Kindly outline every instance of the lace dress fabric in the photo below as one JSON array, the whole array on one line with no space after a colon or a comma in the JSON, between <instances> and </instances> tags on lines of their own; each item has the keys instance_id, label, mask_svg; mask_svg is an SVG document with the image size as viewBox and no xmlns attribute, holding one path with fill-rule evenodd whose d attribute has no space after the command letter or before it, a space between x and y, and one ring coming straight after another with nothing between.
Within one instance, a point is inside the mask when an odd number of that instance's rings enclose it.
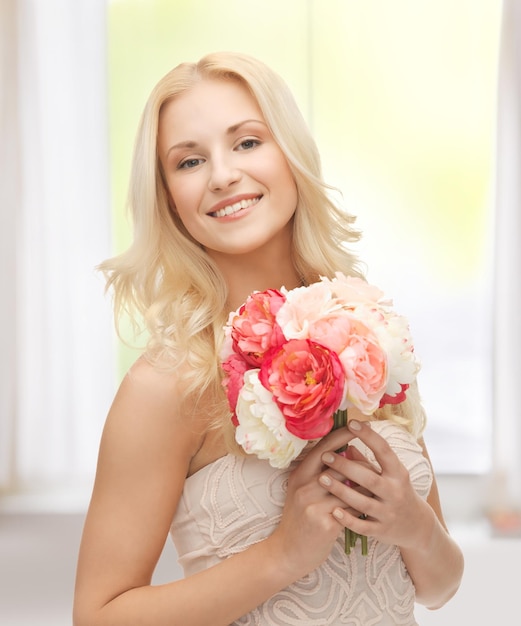
<instances>
[{"instance_id":1,"label":"lace dress fabric","mask_svg":"<svg viewBox=\"0 0 521 626\"><path fill-rule=\"evenodd\" d=\"M415 590L397 547L381 543L368 537L368 556L361 556L360 541L346 556L342 532L328 559L314 571L281 591L249 613L234 622L233 626L334 626L338 625L361 626L412 626L417 624L414 617ZM200 470L187 480L170 530L185 577L208 568L266 538L275 528L280 520L290 469L278 470L253 456L243 457L227 455ZM389 421L373 421L370 426L386 439L410 473L412 484L419 495L426 500L432 481L432 471L417 442L404 429ZM373 454L358 439L352 442L374 463L378 465Z\"/></svg>"}]
</instances>

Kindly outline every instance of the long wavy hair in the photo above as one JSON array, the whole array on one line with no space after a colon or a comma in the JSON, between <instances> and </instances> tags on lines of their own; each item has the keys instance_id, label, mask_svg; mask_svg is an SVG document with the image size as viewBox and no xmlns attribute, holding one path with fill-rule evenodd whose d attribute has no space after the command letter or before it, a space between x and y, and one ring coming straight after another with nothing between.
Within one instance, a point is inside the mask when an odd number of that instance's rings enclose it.
<instances>
[{"instance_id":1,"label":"long wavy hair","mask_svg":"<svg viewBox=\"0 0 521 626\"><path fill-rule=\"evenodd\" d=\"M345 212L333 199L333 189L323 182L318 150L289 88L277 73L258 60L244 54L221 52L207 55L197 63L182 63L165 75L152 90L140 119L132 161L128 199L133 227L133 240L127 251L100 264L114 298L114 314L118 333L122 317L129 317L135 329L144 329L149 339L144 353L156 366L176 370L189 412L203 398L205 409L215 418L214 423L228 424L229 416L221 384L219 353L226 318L227 286L218 268L199 243L193 239L171 207L157 148L160 115L165 104L191 88L197 82L206 79L237 81L248 89L256 101L275 140L285 155L296 183L298 199L294 217L291 255L296 271L305 283L312 283L321 276L332 276L337 270L349 275L364 277L361 265L348 246L361 237L354 225L354 217ZM418 419L419 404L414 400L414 408L408 402L390 412L386 410L379 416L399 420L413 432L419 432L424 418Z\"/></svg>"}]
</instances>

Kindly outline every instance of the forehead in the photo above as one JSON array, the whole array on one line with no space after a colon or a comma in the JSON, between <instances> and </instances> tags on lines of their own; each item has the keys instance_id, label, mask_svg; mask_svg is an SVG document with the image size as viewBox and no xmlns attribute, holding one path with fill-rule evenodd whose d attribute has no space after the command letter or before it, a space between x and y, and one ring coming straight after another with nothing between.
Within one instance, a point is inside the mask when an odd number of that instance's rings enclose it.
<instances>
[{"instance_id":1,"label":"forehead","mask_svg":"<svg viewBox=\"0 0 521 626\"><path fill-rule=\"evenodd\" d=\"M202 133L220 129L226 129L246 119L256 119L264 122L264 117L255 99L247 87L237 80L211 79L203 79L187 90L168 101L163 105L159 120L159 139L165 134L172 135L186 134L192 132Z\"/></svg>"}]
</instances>

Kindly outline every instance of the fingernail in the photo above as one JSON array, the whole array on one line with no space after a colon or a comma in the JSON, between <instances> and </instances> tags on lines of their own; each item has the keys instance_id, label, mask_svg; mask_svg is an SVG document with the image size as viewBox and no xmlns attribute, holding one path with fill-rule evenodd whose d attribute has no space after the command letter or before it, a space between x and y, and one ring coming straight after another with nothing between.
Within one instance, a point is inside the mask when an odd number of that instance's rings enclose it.
<instances>
[{"instance_id":1,"label":"fingernail","mask_svg":"<svg viewBox=\"0 0 521 626\"><path fill-rule=\"evenodd\" d=\"M333 454L329 453L325 453L322 457L323 462L326 464L330 464L334 462L334 458Z\"/></svg>"},{"instance_id":2,"label":"fingernail","mask_svg":"<svg viewBox=\"0 0 521 626\"><path fill-rule=\"evenodd\" d=\"M356 431L360 431L362 427L361 423L356 420L350 420L348 425L350 429Z\"/></svg>"},{"instance_id":3,"label":"fingernail","mask_svg":"<svg viewBox=\"0 0 521 626\"><path fill-rule=\"evenodd\" d=\"M322 475L319 480L323 485L330 486L332 482L329 476L325 475Z\"/></svg>"},{"instance_id":4,"label":"fingernail","mask_svg":"<svg viewBox=\"0 0 521 626\"><path fill-rule=\"evenodd\" d=\"M333 510L333 515L336 519L341 520L343 519L343 511L340 509L337 508Z\"/></svg>"}]
</instances>

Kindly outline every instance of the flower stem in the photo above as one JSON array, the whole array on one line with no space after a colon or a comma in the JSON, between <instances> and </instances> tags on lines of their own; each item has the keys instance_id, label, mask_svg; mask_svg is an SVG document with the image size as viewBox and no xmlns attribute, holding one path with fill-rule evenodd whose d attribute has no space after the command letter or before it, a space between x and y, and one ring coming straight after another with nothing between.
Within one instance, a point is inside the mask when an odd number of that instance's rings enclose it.
<instances>
[{"instance_id":1,"label":"flower stem","mask_svg":"<svg viewBox=\"0 0 521 626\"><path fill-rule=\"evenodd\" d=\"M361 551L362 555L367 556L368 552L368 545L367 536L363 535L361 535Z\"/></svg>"},{"instance_id":2,"label":"flower stem","mask_svg":"<svg viewBox=\"0 0 521 626\"><path fill-rule=\"evenodd\" d=\"M338 410L334 412L333 417L334 422L333 427L333 431L346 426L348 421L347 408L342 410ZM347 449L347 444L336 450L339 454L343 452Z\"/></svg>"},{"instance_id":3,"label":"flower stem","mask_svg":"<svg viewBox=\"0 0 521 626\"><path fill-rule=\"evenodd\" d=\"M349 555L351 551L351 548L355 546L359 537L361 540L361 554L365 557L368 553L368 545L367 536L356 533L345 527L344 534L344 540L345 554ZM346 426L348 421L347 409L335 411L333 415L333 430L335 430ZM347 444L337 450L337 454L344 454L348 447ZM349 484L348 480L345 484Z\"/></svg>"},{"instance_id":4,"label":"flower stem","mask_svg":"<svg viewBox=\"0 0 521 626\"><path fill-rule=\"evenodd\" d=\"M334 422L333 429L334 430L347 426L348 417L347 416L347 408L342 410L338 410L334 412L333 417ZM351 547L354 546L353 539L353 535L350 529L345 528L344 533L344 540L345 552L348 556L351 551ZM346 451L348 446L346 444L336 451L340 454ZM356 536L354 539L356 540Z\"/></svg>"},{"instance_id":5,"label":"flower stem","mask_svg":"<svg viewBox=\"0 0 521 626\"><path fill-rule=\"evenodd\" d=\"M349 555L351 551L352 534L350 529L346 528L345 527L344 533L344 537L345 555Z\"/></svg>"}]
</instances>

